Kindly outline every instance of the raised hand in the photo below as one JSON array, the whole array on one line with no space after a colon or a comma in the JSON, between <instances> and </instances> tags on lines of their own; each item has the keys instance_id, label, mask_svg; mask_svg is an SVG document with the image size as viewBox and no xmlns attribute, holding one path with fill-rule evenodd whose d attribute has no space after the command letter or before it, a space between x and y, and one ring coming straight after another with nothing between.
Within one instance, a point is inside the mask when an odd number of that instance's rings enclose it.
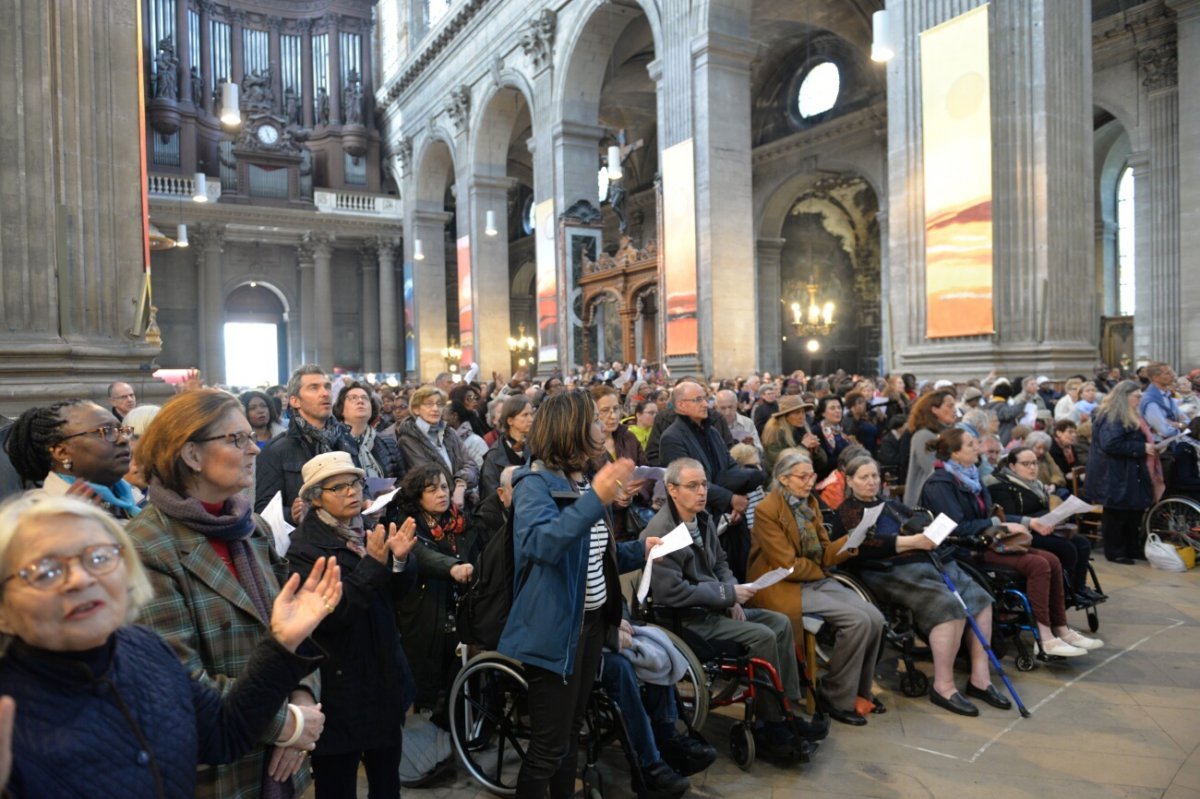
<instances>
[{"instance_id":1,"label":"raised hand","mask_svg":"<svg viewBox=\"0 0 1200 799\"><path fill-rule=\"evenodd\" d=\"M473 575L473 565L469 563L460 563L451 567L449 571L451 578L460 583L468 583L471 579Z\"/></svg>"},{"instance_id":2,"label":"raised hand","mask_svg":"<svg viewBox=\"0 0 1200 799\"><path fill-rule=\"evenodd\" d=\"M383 525L379 524L372 530L368 530L366 534L365 546L367 555L382 564L386 565L389 548L388 545L388 534ZM394 523L391 526L392 532L396 531Z\"/></svg>"},{"instance_id":3,"label":"raised hand","mask_svg":"<svg viewBox=\"0 0 1200 799\"><path fill-rule=\"evenodd\" d=\"M602 502L607 505L613 502L624 488L626 484L632 482L632 477L635 467L634 462L626 457L613 462L606 464L595 476L592 482L592 488Z\"/></svg>"},{"instance_id":4,"label":"raised hand","mask_svg":"<svg viewBox=\"0 0 1200 799\"><path fill-rule=\"evenodd\" d=\"M294 651L312 632L325 617L334 610L343 595L339 569L334 557L317 559L307 579L301 584L299 574L293 574L284 585L274 601L271 618L271 633L278 642L290 651Z\"/></svg>"},{"instance_id":5,"label":"raised hand","mask_svg":"<svg viewBox=\"0 0 1200 799\"><path fill-rule=\"evenodd\" d=\"M387 543L394 559L399 562L406 559L416 543L416 537L415 533L416 523L414 518L410 517L397 529L393 522L390 527Z\"/></svg>"}]
</instances>

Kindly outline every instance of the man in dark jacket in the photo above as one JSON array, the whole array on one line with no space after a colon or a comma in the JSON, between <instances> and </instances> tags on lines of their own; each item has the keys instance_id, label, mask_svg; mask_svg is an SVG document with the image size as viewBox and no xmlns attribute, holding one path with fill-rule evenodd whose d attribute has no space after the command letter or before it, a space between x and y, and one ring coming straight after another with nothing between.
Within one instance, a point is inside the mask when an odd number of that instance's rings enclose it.
<instances>
[{"instance_id":1,"label":"man in dark jacket","mask_svg":"<svg viewBox=\"0 0 1200 799\"><path fill-rule=\"evenodd\" d=\"M287 388L291 420L287 433L275 437L264 447L256 462L256 478L255 511L261 513L277 492L282 492L283 510L286 520L295 526L300 505L299 491L304 482L301 473L303 465L318 454L333 451L349 452L358 467L358 450L350 436L348 428L332 418L332 383L320 365L306 364L297 368L290 377Z\"/></svg>"},{"instance_id":2,"label":"man in dark jacket","mask_svg":"<svg viewBox=\"0 0 1200 799\"><path fill-rule=\"evenodd\" d=\"M660 410L656 417L646 445L646 457L650 464L666 468L668 462L662 461L660 449L662 435L674 422L679 415L672 404L665 409ZM722 415L714 409L708 409L708 415L713 425L721 435L727 449L731 449L737 442L734 438L728 424Z\"/></svg>"},{"instance_id":3,"label":"man in dark jacket","mask_svg":"<svg viewBox=\"0 0 1200 799\"><path fill-rule=\"evenodd\" d=\"M477 559L492 536L502 531L507 523L511 510L513 488L512 483L512 476L520 466L511 465L501 470L498 487L489 495L481 498L472 515L470 528L474 540L470 549L465 555L465 560L471 563L476 563Z\"/></svg>"},{"instance_id":4,"label":"man in dark jacket","mask_svg":"<svg viewBox=\"0 0 1200 799\"><path fill-rule=\"evenodd\" d=\"M772 383L765 383L760 389L758 403L753 407L752 418L760 438L768 420L779 410L778 396L778 388Z\"/></svg>"}]
</instances>

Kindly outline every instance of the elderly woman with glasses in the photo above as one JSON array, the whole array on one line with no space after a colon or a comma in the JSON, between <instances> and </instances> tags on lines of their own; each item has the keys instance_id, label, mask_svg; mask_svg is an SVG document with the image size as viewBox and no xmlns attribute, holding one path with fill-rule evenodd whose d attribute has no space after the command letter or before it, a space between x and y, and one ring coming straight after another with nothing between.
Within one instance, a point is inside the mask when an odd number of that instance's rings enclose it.
<instances>
[{"instance_id":1,"label":"elderly woman with glasses","mask_svg":"<svg viewBox=\"0 0 1200 799\"><path fill-rule=\"evenodd\" d=\"M0 666L1 711L11 719L13 699L17 705L10 751L0 751L0 761L13 764L5 796L191 796L207 771L197 771L197 765L213 766L238 760L271 726L289 690L318 664L296 652L319 622L337 608L342 592L336 564L322 560L304 583L292 576L275 598L265 626L232 690L223 690L181 665L172 649L150 630L130 624L154 594L125 530L110 516L91 504L67 497L36 498L25 495L0 508L0 629L8 638Z\"/></svg>"},{"instance_id":2,"label":"elderly woman with glasses","mask_svg":"<svg viewBox=\"0 0 1200 799\"><path fill-rule=\"evenodd\" d=\"M858 549L842 550L841 542L830 543L818 502L812 491L817 475L807 451L789 448L778 457L774 472L775 488L757 505L746 579L752 581L777 568L793 569L784 580L755 593L749 604L786 614L791 619L793 633L803 635L803 612L821 616L838 631L828 671L818 686L818 705L837 721L854 726L865 725L867 713L883 713L883 706L873 697L871 685L882 636L883 614L845 586L829 577L828 569L858 554Z\"/></svg>"},{"instance_id":3,"label":"elderly woman with glasses","mask_svg":"<svg viewBox=\"0 0 1200 799\"><path fill-rule=\"evenodd\" d=\"M130 519L140 512L139 497L124 477L129 470L131 459L130 439L134 429L120 424L110 411L90 401L70 399L47 406L30 408L24 412L10 428L5 448L14 467L27 486L40 486L39 494L43 496L59 496L68 494L93 501L120 521Z\"/></svg>"},{"instance_id":4,"label":"elderly woman with glasses","mask_svg":"<svg viewBox=\"0 0 1200 799\"><path fill-rule=\"evenodd\" d=\"M254 482L254 462L260 451L238 398L216 389L199 389L175 396L166 403L139 443L139 461L149 481L148 504L128 528L149 575L154 592L138 619L168 641L188 671L206 685L224 694L234 689L270 619L270 605L288 574L272 546L272 533L254 514L242 490ZM288 706L279 706L273 723L252 750L235 763L201 771L197 776L196 797L239 798L269 796L283 787L270 782L292 782L298 796L309 779L305 756L320 734L325 718L317 704L316 682L311 680L293 685Z\"/></svg>"},{"instance_id":5,"label":"elderly woman with glasses","mask_svg":"<svg viewBox=\"0 0 1200 799\"><path fill-rule=\"evenodd\" d=\"M411 701L411 680L400 642L393 605L414 587L418 569L409 554L415 544L413 520L399 527L378 525L364 535L362 529L364 471L356 467L349 453L331 452L314 456L302 469L304 483L299 494L309 507L300 525L292 532L288 556L291 571L305 577L325 558L334 559L340 567L345 601L315 631L312 638L329 654L321 669L322 707L327 719L311 759L317 797L355 797L360 762L365 766L370 796L398 798L400 791L399 772L403 718Z\"/></svg>"},{"instance_id":6,"label":"elderly woman with glasses","mask_svg":"<svg viewBox=\"0 0 1200 799\"><path fill-rule=\"evenodd\" d=\"M426 463L436 464L445 474L447 483L451 488L453 504L461 510L465 506L467 492L477 487L479 473L475 464L467 454L458 435L448 427L443 418L446 401L446 395L434 385L425 385L415 390L410 399L410 407L414 414L396 425L396 438L410 468Z\"/></svg>"}]
</instances>

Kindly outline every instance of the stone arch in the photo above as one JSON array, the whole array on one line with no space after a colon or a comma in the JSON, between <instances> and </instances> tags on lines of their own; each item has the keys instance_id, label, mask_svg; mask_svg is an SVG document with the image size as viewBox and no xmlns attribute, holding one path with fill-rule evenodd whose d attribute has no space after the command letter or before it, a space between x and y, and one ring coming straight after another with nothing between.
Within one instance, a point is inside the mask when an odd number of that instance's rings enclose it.
<instances>
[{"instance_id":1,"label":"stone arch","mask_svg":"<svg viewBox=\"0 0 1200 799\"><path fill-rule=\"evenodd\" d=\"M1119 312L1119 281L1117 195L1119 181L1133 154L1130 134L1118 117L1114 117L1094 131L1094 182L1096 231L1095 254L1096 285L1103 290L1099 298L1104 315L1113 316ZM1135 182L1135 204L1139 201ZM1140 202L1147 202L1143 195Z\"/></svg>"},{"instance_id":2,"label":"stone arch","mask_svg":"<svg viewBox=\"0 0 1200 799\"><path fill-rule=\"evenodd\" d=\"M290 297L288 291L281 287L254 274L241 274L226 282L222 290L222 304L223 308L230 295L243 286L261 287L271 292L281 302L284 321L288 321L294 303Z\"/></svg>"},{"instance_id":3,"label":"stone arch","mask_svg":"<svg viewBox=\"0 0 1200 799\"><path fill-rule=\"evenodd\" d=\"M470 127L471 135L471 162L476 174L497 177L504 176L504 161L519 112L518 108L503 108L505 101L514 96L520 96L532 119L536 112L532 87L525 75L515 70L505 70L500 73L499 83L488 82L484 96L474 112Z\"/></svg>"},{"instance_id":4,"label":"stone arch","mask_svg":"<svg viewBox=\"0 0 1200 799\"><path fill-rule=\"evenodd\" d=\"M414 207L423 210L443 210L446 187L455 182L455 170L456 158L453 145L453 140L439 135L424 140L416 162L418 166L415 178Z\"/></svg>"},{"instance_id":5,"label":"stone arch","mask_svg":"<svg viewBox=\"0 0 1200 799\"><path fill-rule=\"evenodd\" d=\"M621 296L619 292L611 288L605 287L590 297L583 310L583 316L582 320L585 327L591 326L594 322L594 312L597 305L610 300L615 301L618 312L625 310L626 305L625 298Z\"/></svg>"}]
</instances>

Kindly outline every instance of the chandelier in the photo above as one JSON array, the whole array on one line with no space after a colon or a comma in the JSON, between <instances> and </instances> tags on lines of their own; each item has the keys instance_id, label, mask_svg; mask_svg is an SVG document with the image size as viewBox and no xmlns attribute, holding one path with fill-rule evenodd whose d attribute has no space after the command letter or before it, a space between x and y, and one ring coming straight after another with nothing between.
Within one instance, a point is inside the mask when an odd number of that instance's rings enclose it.
<instances>
[{"instance_id":1,"label":"chandelier","mask_svg":"<svg viewBox=\"0 0 1200 799\"><path fill-rule=\"evenodd\" d=\"M524 324L519 324L517 337L510 336L507 341L510 351L516 359L518 366L523 367L531 364L534 360L533 355L537 342L533 337L526 335Z\"/></svg>"},{"instance_id":2,"label":"chandelier","mask_svg":"<svg viewBox=\"0 0 1200 799\"><path fill-rule=\"evenodd\" d=\"M798 337L828 336L835 326L834 318L835 308L834 303L830 301L820 303L817 298L818 287L815 282L811 282L806 285L807 299L807 311L803 310L800 301L791 303L792 318L791 323Z\"/></svg>"},{"instance_id":3,"label":"chandelier","mask_svg":"<svg viewBox=\"0 0 1200 799\"><path fill-rule=\"evenodd\" d=\"M462 356L462 352L461 348L457 346L457 342L452 339L449 345L441 351L447 366L448 371L454 373L458 371L459 366Z\"/></svg>"}]
</instances>

